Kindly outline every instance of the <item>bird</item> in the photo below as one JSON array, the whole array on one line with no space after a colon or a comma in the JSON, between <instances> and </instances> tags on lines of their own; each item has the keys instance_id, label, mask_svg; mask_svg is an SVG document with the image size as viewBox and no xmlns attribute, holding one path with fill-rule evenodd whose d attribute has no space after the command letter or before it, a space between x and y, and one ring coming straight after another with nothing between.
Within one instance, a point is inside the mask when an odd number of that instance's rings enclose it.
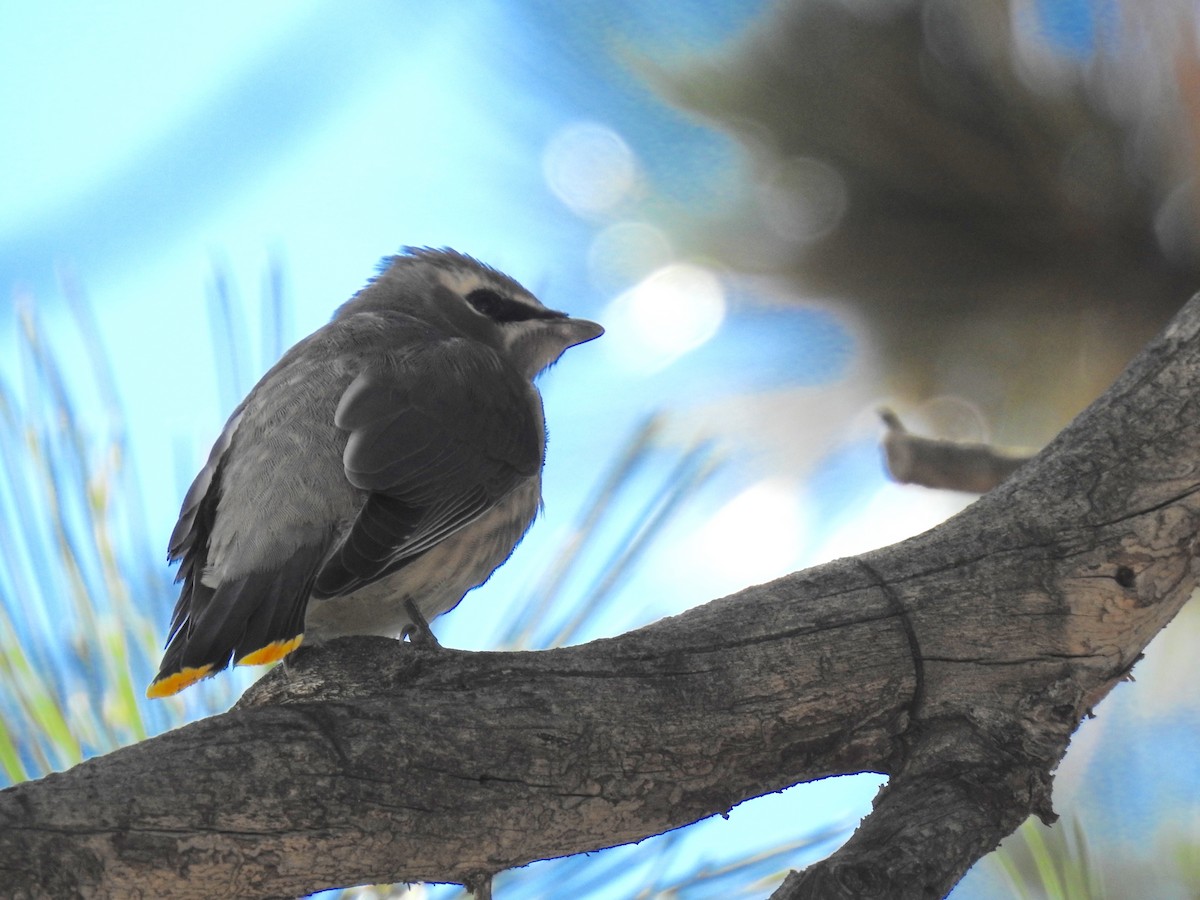
<instances>
[{"instance_id":1,"label":"bird","mask_svg":"<svg viewBox=\"0 0 1200 900\"><path fill-rule=\"evenodd\" d=\"M376 275L323 326L288 350L233 411L187 493L169 542L168 561L179 563L175 581L181 584L160 669L146 692L149 698L167 697L234 664L263 664L280 660L302 644L347 635L375 635L435 641L427 622L452 609L505 562L539 513L546 438L543 405L533 380L567 349L601 336L601 325L547 308L513 278L455 250L408 247L381 262Z\"/></svg>"}]
</instances>

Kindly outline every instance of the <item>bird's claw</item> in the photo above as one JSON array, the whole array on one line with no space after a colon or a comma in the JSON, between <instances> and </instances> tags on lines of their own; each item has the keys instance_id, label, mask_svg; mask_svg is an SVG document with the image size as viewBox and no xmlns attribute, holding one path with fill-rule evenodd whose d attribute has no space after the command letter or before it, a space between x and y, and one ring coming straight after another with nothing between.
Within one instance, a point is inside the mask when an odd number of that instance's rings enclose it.
<instances>
[{"instance_id":1,"label":"bird's claw","mask_svg":"<svg viewBox=\"0 0 1200 900\"><path fill-rule=\"evenodd\" d=\"M429 649L441 650L441 645L434 635L427 621L412 598L405 598L404 606L413 622L403 630L402 638L406 637L413 645Z\"/></svg>"}]
</instances>

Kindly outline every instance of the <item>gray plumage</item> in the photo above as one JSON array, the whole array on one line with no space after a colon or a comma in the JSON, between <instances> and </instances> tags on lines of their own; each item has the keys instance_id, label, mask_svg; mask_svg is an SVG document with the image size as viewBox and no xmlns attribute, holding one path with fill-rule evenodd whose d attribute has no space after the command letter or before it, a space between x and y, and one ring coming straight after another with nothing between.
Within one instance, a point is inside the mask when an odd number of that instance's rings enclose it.
<instances>
[{"instance_id":1,"label":"gray plumage","mask_svg":"<svg viewBox=\"0 0 1200 900\"><path fill-rule=\"evenodd\" d=\"M264 662L283 655L304 640L351 634L399 635L417 624L404 603L409 600L426 622L449 610L507 559L537 514L545 443L542 403L532 379L569 347L601 335L601 326L546 309L514 280L470 258L448 250L411 249L386 261L379 274L323 327L290 349L234 411L185 498L168 550L182 585L160 671L148 693L164 697L234 662Z\"/></svg>"}]
</instances>

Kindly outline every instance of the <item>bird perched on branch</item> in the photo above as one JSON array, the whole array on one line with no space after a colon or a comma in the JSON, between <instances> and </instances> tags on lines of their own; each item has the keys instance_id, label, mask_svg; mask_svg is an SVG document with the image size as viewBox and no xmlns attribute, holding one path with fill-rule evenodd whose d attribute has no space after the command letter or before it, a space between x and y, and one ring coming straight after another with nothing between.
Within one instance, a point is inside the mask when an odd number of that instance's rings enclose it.
<instances>
[{"instance_id":1,"label":"bird perched on branch","mask_svg":"<svg viewBox=\"0 0 1200 900\"><path fill-rule=\"evenodd\" d=\"M146 694L165 697L234 664L261 664L280 659L308 639L360 634L432 638L427 622L453 608L507 559L539 511L545 436L542 402L532 380L568 348L603 334L600 325L547 309L516 280L452 250L411 249L384 261L379 274L320 329L291 348L233 412L186 496L168 550L182 584L160 670Z\"/></svg>"}]
</instances>

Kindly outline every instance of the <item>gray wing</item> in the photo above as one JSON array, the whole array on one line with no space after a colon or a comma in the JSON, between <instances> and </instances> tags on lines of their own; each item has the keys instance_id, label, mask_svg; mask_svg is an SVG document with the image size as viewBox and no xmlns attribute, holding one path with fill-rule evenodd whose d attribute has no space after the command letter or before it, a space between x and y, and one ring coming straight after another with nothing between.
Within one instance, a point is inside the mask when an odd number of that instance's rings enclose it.
<instances>
[{"instance_id":1,"label":"gray wing","mask_svg":"<svg viewBox=\"0 0 1200 900\"><path fill-rule=\"evenodd\" d=\"M176 581L183 584L172 618L166 650L148 696L161 697L177 692L200 678L225 668L231 659L239 660L268 650L273 644L285 645L302 632L305 604L316 567L314 560L321 548L306 546L299 548L274 571L249 574L212 587L201 580L208 560L208 546L216 515L225 461L241 415L242 407L232 416L214 446L208 460L189 489L169 545L168 560L181 562ZM277 657L267 653L263 661Z\"/></svg>"},{"instance_id":2,"label":"gray wing","mask_svg":"<svg viewBox=\"0 0 1200 900\"><path fill-rule=\"evenodd\" d=\"M188 490L169 543L168 560L181 563L175 579L182 584L169 629L167 645L158 673L147 694L153 697L165 696L225 667L233 660L265 661L293 646L302 631L306 604L319 562L328 548L329 538L308 535L301 542L283 547L269 567L251 566L248 570L206 585L205 578L210 566L213 536L219 525L218 509L227 490L230 466L235 465L246 416L256 398L272 391L272 379L282 378L303 383L311 382L315 370L328 365L328 357L305 354L312 336L293 347L263 378L232 415L214 445L207 461ZM301 394L296 402L308 402Z\"/></svg>"},{"instance_id":3,"label":"gray wing","mask_svg":"<svg viewBox=\"0 0 1200 900\"><path fill-rule=\"evenodd\" d=\"M540 471L545 438L533 387L485 344L453 338L409 349L367 368L348 386L336 410L335 425L350 432L343 458L347 480L370 494L354 524L318 574L313 589L314 597L331 597L346 594L395 571L484 514L524 480Z\"/></svg>"}]
</instances>

